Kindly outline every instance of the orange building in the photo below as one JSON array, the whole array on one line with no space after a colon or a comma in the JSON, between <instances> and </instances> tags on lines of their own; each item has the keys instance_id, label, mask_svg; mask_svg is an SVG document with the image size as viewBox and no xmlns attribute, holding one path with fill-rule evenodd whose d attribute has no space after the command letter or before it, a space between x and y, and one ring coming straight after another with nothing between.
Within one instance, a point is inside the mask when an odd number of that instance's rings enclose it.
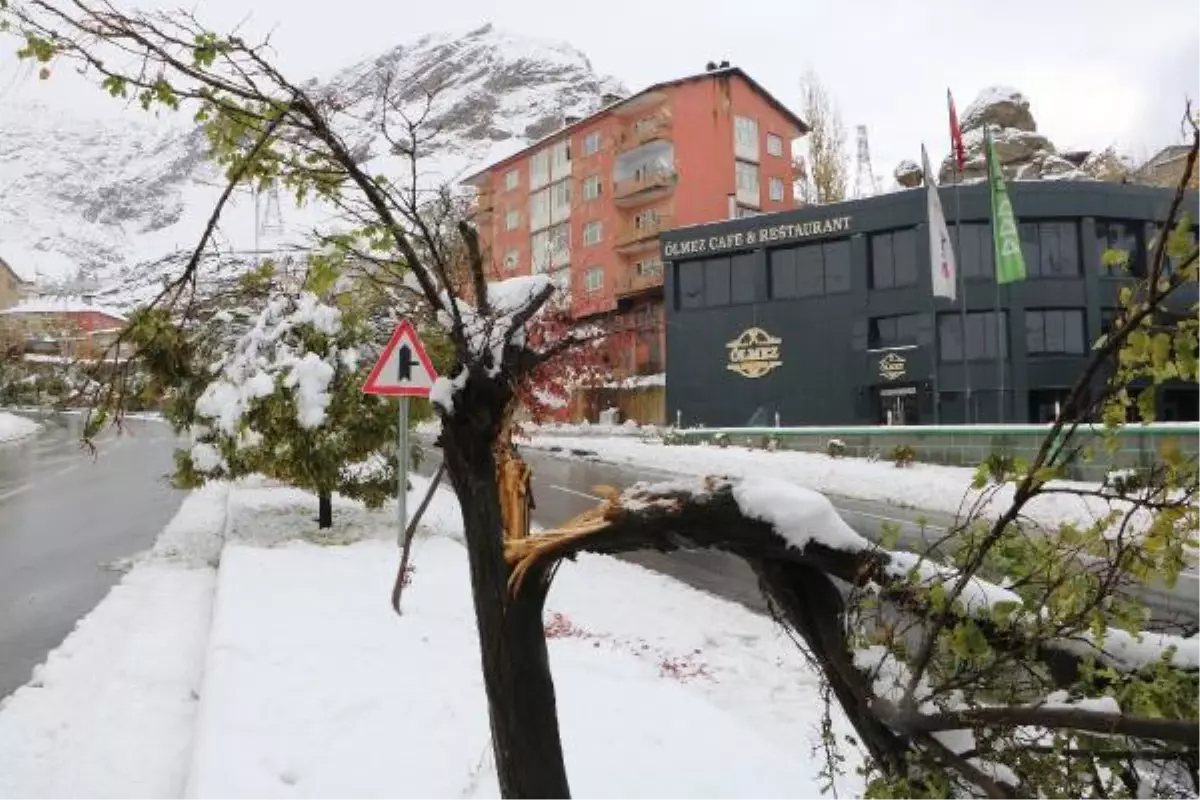
<instances>
[{"instance_id":1,"label":"orange building","mask_svg":"<svg viewBox=\"0 0 1200 800\"><path fill-rule=\"evenodd\" d=\"M801 120L738 67L709 68L706 72L652 86L627 98L605 96L599 111L583 119L566 119L562 128L521 151L474 174L464 182L477 190L476 220L494 278L548 272L569 295L575 318L616 315L626 331L610 340L608 363L617 377L664 372L665 334L663 327L663 271L657 234L668 229L794 207L792 143L809 129Z\"/></svg>"}]
</instances>

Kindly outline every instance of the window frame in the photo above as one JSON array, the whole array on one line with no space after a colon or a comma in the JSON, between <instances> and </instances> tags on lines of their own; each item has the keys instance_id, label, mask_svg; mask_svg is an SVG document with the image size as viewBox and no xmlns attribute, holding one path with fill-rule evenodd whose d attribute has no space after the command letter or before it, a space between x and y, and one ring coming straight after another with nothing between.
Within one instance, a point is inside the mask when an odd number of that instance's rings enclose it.
<instances>
[{"instance_id":1,"label":"window frame","mask_svg":"<svg viewBox=\"0 0 1200 800\"><path fill-rule=\"evenodd\" d=\"M783 157L783 138L779 134L769 131L766 135L766 151L768 155L779 157Z\"/></svg>"},{"instance_id":2,"label":"window frame","mask_svg":"<svg viewBox=\"0 0 1200 800\"><path fill-rule=\"evenodd\" d=\"M582 193L582 198L584 202L596 200L601 197L603 184L601 175L595 174L586 177L583 182ZM594 186L594 192L589 191Z\"/></svg>"},{"instance_id":3,"label":"window frame","mask_svg":"<svg viewBox=\"0 0 1200 800\"><path fill-rule=\"evenodd\" d=\"M600 131L592 131L583 137L581 148L582 157L588 157L597 153L600 151L602 142Z\"/></svg>"},{"instance_id":4,"label":"window frame","mask_svg":"<svg viewBox=\"0 0 1200 800\"><path fill-rule=\"evenodd\" d=\"M585 291L590 294L603 290L604 286L604 269L600 266L593 266L586 269L584 277L585 281ZM592 280L595 275L599 277L598 283Z\"/></svg>"},{"instance_id":5,"label":"window frame","mask_svg":"<svg viewBox=\"0 0 1200 800\"><path fill-rule=\"evenodd\" d=\"M506 210L505 221L505 230L508 231L518 230L520 227L520 209L516 208L511 208Z\"/></svg>"},{"instance_id":6,"label":"window frame","mask_svg":"<svg viewBox=\"0 0 1200 800\"><path fill-rule=\"evenodd\" d=\"M583 244L585 247L599 245L603 240L603 220L593 220L586 223L583 228ZM591 234L592 231L596 231L594 239Z\"/></svg>"},{"instance_id":7,"label":"window frame","mask_svg":"<svg viewBox=\"0 0 1200 800\"><path fill-rule=\"evenodd\" d=\"M1085 309L1076 307L1046 308L1025 309L1026 354L1031 357L1080 356L1088 352L1088 340ZM1051 320L1055 321L1056 326L1061 335L1061 348L1053 349L1050 345L1049 324ZM1031 345L1035 333L1031 326L1037 320L1037 338L1040 338L1040 346ZM1071 349L1073 334L1077 336L1078 349ZM1078 326L1068 326L1068 320L1078 319Z\"/></svg>"},{"instance_id":8,"label":"window frame","mask_svg":"<svg viewBox=\"0 0 1200 800\"><path fill-rule=\"evenodd\" d=\"M507 171L504 176L504 187L505 191L512 191L517 189L520 184L519 182L520 172L519 168L514 168Z\"/></svg>"},{"instance_id":9,"label":"window frame","mask_svg":"<svg viewBox=\"0 0 1200 800\"><path fill-rule=\"evenodd\" d=\"M785 202L785 186L782 178L771 175L768 179L768 195L770 200L774 202ZM778 187L778 196L776 196L776 190Z\"/></svg>"}]
</instances>

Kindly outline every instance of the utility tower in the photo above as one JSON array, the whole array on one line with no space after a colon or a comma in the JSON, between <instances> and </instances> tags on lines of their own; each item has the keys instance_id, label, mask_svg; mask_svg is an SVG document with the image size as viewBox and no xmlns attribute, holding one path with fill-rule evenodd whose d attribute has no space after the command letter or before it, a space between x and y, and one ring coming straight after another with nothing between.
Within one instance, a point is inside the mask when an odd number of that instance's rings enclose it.
<instances>
[{"instance_id":1,"label":"utility tower","mask_svg":"<svg viewBox=\"0 0 1200 800\"><path fill-rule=\"evenodd\" d=\"M857 146L855 184L852 196L856 199L875 195L880 193L879 182L872 167L869 149L867 129L865 125L857 125L856 131Z\"/></svg>"},{"instance_id":2,"label":"utility tower","mask_svg":"<svg viewBox=\"0 0 1200 800\"><path fill-rule=\"evenodd\" d=\"M283 228L278 189L277 185L272 185L265 193L255 188L253 192L255 221L254 238L254 256L256 265L261 262L261 237L265 235L275 236L283 232Z\"/></svg>"}]
</instances>

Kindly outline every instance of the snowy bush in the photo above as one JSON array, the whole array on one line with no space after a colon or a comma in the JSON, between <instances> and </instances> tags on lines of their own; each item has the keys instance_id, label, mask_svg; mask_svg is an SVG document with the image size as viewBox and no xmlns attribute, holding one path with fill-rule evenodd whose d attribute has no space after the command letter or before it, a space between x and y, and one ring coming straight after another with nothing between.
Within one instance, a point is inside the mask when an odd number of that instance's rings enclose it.
<instances>
[{"instance_id":1,"label":"snowy bush","mask_svg":"<svg viewBox=\"0 0 1200 800\"><path fill-rule=\"evenodd\" d=\"M378 337L364 313L347 298L324 300L311 291L289 291L275 288L260 303L214 314L208 325L188 336L160 317L135 318L138 336L158 336L170 330L147 354L160 371L170 364L176 387L164 413L177 429L192 434L192 446L176 453L176 483L193 488L209 480L261 474L316 493L320 499L322 528L331 524L331 496L335 492L377 507L396 492L397 415L394 402L360 391L376 355ZM162 349L169 342L175 346L171 354Z\"/></svg>"},{"instance_id":2,"label":"snowy bush","mask_svg":"<svg viewBox=\"0 0 1200 800\"><path fill-rule=\"evenodd\" d=\"M845 444L842 440L834 438L829 440L826 445L826 454L832 458L840 458L845 456L847 449Z\"/></svg>"}]
</instances>

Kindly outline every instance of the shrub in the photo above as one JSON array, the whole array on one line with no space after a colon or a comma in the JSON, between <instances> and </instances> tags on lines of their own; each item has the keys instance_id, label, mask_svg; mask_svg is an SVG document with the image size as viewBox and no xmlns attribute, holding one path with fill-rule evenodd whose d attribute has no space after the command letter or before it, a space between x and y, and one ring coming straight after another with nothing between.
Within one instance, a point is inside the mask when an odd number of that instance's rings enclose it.
<instances>
[{"instance_id":1,"label":"shrub","mask_svg":"<svg viewBox=\"0 0 1200 800\"><path fill-rule=\"evenodd\" d=\"M891 460L896 467L909 467L916 459L916 450L910 445L904 444L900 444L893 447L889 455L889 460Z\"/></svg>"},{"instance_id":2,"label":"shrub","mask_svg":"<svg viewBox=\"0 0 1200 800\"><path fill-rule=\"evenodd\" d=\"M847 448L844 442L839 439L831 439L827 441L826 450L827 455L833 458L840 458L845 456Z\"/></svg>"},{"instance_id":3,"label":"shrub","mask_svg":"<svg viewBox=\"0 0 1200 800\"><path fill-rule=\"evenodd\" d=\"M725 448L730 445L730 439L729 434L723 432L715 435L712 440L718 447Z\"/></svg>"}]
</instances>

